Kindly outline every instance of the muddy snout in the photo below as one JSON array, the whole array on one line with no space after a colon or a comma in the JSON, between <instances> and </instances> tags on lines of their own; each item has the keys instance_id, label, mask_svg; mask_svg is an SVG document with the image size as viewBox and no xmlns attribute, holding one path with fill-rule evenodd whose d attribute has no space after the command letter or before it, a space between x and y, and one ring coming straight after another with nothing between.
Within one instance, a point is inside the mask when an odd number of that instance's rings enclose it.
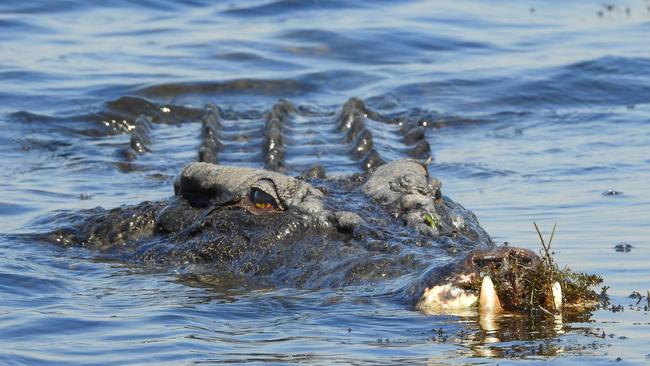
<instances>
[{"instance_id":1,"label":"muddy snout","mask_svg":"<svg viewBox=\"0 0 650 366\"><path fill-rule=\"evenodd\" d=\"M541 260L539 256L530 250L522 248L503 246L502 246L491 249L480 249L469 252L467 259L470 263L467 263L467 267L479 271L488 268L498 268L514 266L522 266L535 265Z\"/></svg>"},{"instance_id":2,"label":"muddy snout","mask_svg":"<svg viewBox=\"0 0 650 366\"><path fill-rule=\"evenodd\" d=\"M562 287L558 279L549 277L548 265L535 253L526 249L503 246L487 251L479 251L470 254L470 259L475 268L475 278L470 287L478 288L478 278L481 282L479 307L488 310L493 308L511 311L519 311L533 307L529 299L537 298L546 311L557 311L561 310L563 303ZM489 289L494 286L494 291Z\"/></svg>"},{"instance_id":3,"label":"muddy snout","mask_svg":"<svg viewBox=\"0 0 650 366\"><path fill-rule=\"evenodd\" d=\"M544 281L549 279L539 279L539 283L531 283L531 275L535 270L542 260L538 255L527 249L504 246L494 248L474 250L466 254L465 257L446 269L448 273L442 281L438 280L433 284L426 286L417 304L418 308L426 312L441 313L477 308L480 313L497 313L503 311L518 311L526 307L525 300L531 291L549 291L549 310L559 310L562 305L562 294L560 285L556 282L546 285Z\"/></svg>"}]
</instances>

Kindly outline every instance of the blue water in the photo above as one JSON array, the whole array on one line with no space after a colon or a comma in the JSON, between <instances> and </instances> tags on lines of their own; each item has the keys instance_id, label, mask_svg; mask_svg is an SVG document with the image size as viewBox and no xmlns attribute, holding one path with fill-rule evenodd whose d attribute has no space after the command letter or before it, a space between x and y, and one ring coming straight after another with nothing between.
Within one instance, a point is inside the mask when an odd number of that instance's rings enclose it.
<instances>
[{"instance_id":1,"label":"blue water","mask_svg":"<svg viewBox=\"0 0 650 366\"><path fill-rule=\"evenodd\" d=\"M606 4L595 1L402 1L354 2L332 1L251 1L214 4L208 1L22 1L4 0L0 4L0 233L0 365L132 365L176 365L232 363L385 364L533 364L549 361L566 364L636 364L650 361L650 317L628 294L650 290L650 61L650 2L632 0ZM603 276L613 303L625 306L623 313L599 310L586 317L524 327L518 319L503 319L489 330L474 317L424 315L387 299L369 298L356 288L312 292L290 289L215 288L183 279L173 272L98 260L91 252L20 241L7 234L28 232L58 210L116 206L170 196L174 175L197 154L199 127L195 114L208 103L217 103L227 116L255 125L280 97L320 116L333 116L350 97L361 97L372 109L387 115L410 116L425 122L434 160L430 172L443 181L445 193L475 212L494 240L538 250L533 220L547 233L555 222L559 228L553 245L558 263ZM151 151L128 165L116 151L129 143L128 120L149 102L172 111L152 131ZM378 132L374 142L388 160L402 157L403 151ZM326 160L328 171L347 175L355 169ZM127 96L138 98L134 106L119 107ZM616 252L616 244L631 244L630 252ZM604 195L610 188L623 194ZM243 165L263 164L244 159Z\"/></svg>"}]
</instances>

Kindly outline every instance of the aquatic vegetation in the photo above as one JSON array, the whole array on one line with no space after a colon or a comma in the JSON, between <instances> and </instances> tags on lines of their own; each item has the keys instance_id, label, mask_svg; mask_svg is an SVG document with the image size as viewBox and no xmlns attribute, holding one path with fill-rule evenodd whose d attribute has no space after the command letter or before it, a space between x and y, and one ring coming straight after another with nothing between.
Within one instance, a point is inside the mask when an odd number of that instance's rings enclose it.
<instances>
[{"instance_id":1,"label":"aquatic vegetation","mask_svg":"<svg viewBox=\"0 0 650 366\"><path fill-rule=\"evenodd\" d=\"M551 313L555 311L592 308L599 303L599 296L593 289L604 281L597 275L573 271L569 267L560 268L553 258L551 246L555 231L555 225L547 243L544 239L536 223L534 223L542 247L539 257L523 256L519 251L513 251L498 260L485 263L481 266L479 271L467 285L468 289L480 291L483 280L486 276L490 278L494 284L502 306L504 310L511 311L537 313L538 312Z\"/></svg>"}]
</instances>

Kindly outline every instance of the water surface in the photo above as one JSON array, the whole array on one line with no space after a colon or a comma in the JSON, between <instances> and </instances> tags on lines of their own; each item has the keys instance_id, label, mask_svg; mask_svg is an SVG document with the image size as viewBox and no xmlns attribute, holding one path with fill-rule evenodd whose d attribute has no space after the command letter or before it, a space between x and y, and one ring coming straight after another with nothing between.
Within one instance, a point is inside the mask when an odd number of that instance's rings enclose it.
<instances>
[{"instance_id":1,"label":"water surface","mask_svg":"<svg viewBox=\"0 0 650 366\"><path fill-rule=\"evenodd\" d=\"M213 4L207 1L39 1L5 1L0 4L0 212L3 234L27 232L54 211L116 206L171 196L172 179L186 163L196 159L202 109L211 102L222 108L231 138L227 163L262 167L255 139L264 117L278 99L286 98L304 111L292 122L288 158L293 173L317 159L334 175L361 171L325 131L346 100L357 96L382 115L425 123L434 161L429 170L443 181L445 193L475 212L494 240L538 250L533 220L548 233L555 222L559 226L554 245L558 262L603 276L614 304L623 304L624 312L601 310L577 319L546 319L541 325L510 317L487 329L473 317L423 315L387 299L369 297L359 288L312 292L293 289L223 289L185 281L174 273L103 261L86 251L20 241L9 235L0 236L0 365L294 363L339 364L533 364L548 360L563 364L641 363L650 360L647 300L628 299L631 292L649 290L650 182L650 51L646 43L650 28L650 2L629 0L609 5L588 1L552 2L409 1L356 3L340 1L251 1ZM159 116L151 133L150 151L129 162L118 152L129 143L129 128L139 114ZM374 139L378 151L387 161L407 156L404 147L395 143L391 126L377 124ZM630 251L615 251L616 244L630 244ZM250 139L237 138L246 129ZM605 195L611 189L623 194Z\"/></svg>"}]
</instances>

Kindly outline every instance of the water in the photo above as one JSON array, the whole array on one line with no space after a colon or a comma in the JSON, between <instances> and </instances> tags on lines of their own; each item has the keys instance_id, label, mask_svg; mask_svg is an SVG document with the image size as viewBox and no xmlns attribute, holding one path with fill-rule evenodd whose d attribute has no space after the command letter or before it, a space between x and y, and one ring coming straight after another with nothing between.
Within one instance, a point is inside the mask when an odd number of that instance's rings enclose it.
<instances>
[{"instance_id":1,"label":"water","mask_svg":"<svg viewBox=\"0 0 650 366\"><path fill-rule=\"evenodd\" d=\"M293 123L288 162L300 168L302 133L314 137L311 144L330 172L346 175L360 167L332 152L336 141L317 127L329 123L349 97L360 97L376 112L428 121L427 137L435 160L430 172L443 181L445 193L475 212L496 241L537 249L533 220L548 234L554 222L559 226L554 246L558 262L603 276L614 304L623 304L625 312L596 311L589 317L525 328L517 319L501 319L496 330L479 323L475 317L426 316L387 299L369 298L356 288L311 292L292 289L253 290L213 288L181 279L171 271L159 271L100 260L82 249L64 249L0 237L0 364L155 364L159 365L239 363L386 364L406 363L533 364L548 360L564 364L639 363L650 361L649 315L628 294L650 290L649 204L650 156L650 52L646 44L650 25L650 2L629 0L606 5L588 1L550 2L411 1L358 3L331 1L169 2L112 0L98 4L80 1L5 1L0 6L0 153L2 157L0 201L1 233L29 232L35 218L46 218L54 210L111 207L170 196L172 179L184 164L195 159L199 138L198 117L206 103L218 104L229 121L232 163L261 166L250 150L259 143L238 139L240 126L250 128L251 139L273 102L285 97L305 111ZM118 152L129 143L129 134L121 132L146 108L170 108L152 128L150 151L129 163ZM387 161L406 154L385 125L374 135L376 148ZM633 246L629 252L617 252L613 247L621 242ZM602 195L611 188L623 195Z\"/></svg>"}]
</instances>

